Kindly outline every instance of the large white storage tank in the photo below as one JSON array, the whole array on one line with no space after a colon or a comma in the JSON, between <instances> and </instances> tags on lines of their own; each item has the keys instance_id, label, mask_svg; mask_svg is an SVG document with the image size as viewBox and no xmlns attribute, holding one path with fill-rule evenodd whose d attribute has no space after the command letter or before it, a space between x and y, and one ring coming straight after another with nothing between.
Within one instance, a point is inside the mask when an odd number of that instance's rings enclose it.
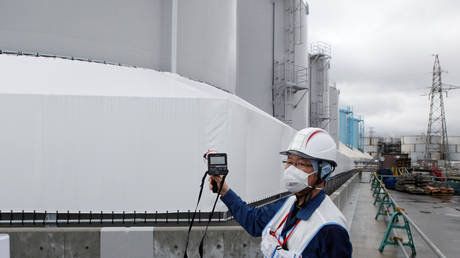
<instances>
[{"instance_id":1,"label":"large white storage tank","mask_svg":"<svg viewBox=\"0 0 460 258\"><path fill-rule=\"evenodd\" d=\"M75 1L47 0L30 1L22 0L2 0L0 4L0 49L27 52L36 52L57 55L80 57L138 66L166 71L170 71L171 35L171 0L100 1L83 0Z\"/></svg>"},{"instance_id":2,"label":"large white storage tank","mask_svg":"<svg viewBox=\"0 0 460 258\"><path fill-rule=\"evenodd\" d=\"M286 81L291 83L302 80L306 83L307 74L298 71L308 67L307 48L307 22L308 6L304 0L260 0L256 1L236 0L160 0L111 1L107 0L94 2L89 0L75 1L50 0L46 1L25 1L7 0L0 3L0 50L7 50L67 56L125 64L158 70L175 72L189 78L207 83L224 90L238 95L271 115L275 114L273 87L275 83L275 61L285 64ZM307 102L304 91L286 93L286 120L297 129L307 126Z\"/></svg>"}]
</instances>

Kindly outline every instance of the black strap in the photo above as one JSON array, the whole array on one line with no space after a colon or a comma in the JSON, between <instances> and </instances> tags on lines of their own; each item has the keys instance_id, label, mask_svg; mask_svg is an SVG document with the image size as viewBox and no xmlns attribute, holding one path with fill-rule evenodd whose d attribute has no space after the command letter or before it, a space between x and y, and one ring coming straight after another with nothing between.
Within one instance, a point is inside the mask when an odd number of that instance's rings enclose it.
<instances>
[{"instance_id":1,"label":"black strap","mask_svg":"<svg viewBox=\"0 0 460 258\"><path fill-rule=\"evenodd\" d=\"M206 226L205 231L200 243L199 247L199 251L200 257L203 257L203 248L204 240L206 236L208 227L212 219L212 217L214 213L216 205L221 193L222 187L225 181L226 175L224 175L221 182L212 210L209 216L208 222ZM207 175L207 171L203 176L202 180L199 194L195 210L193 214L192 219L190 223L188 232L187 237L184 255L184 258L188 258L187 251L188 246L189 242L190 234L194 221L199 203L202 195L205 179Z\"/></svg>"},{"instance_id":2,"label":"black strap","mask_svg":"<svg viewBox=\"0 0 460 258\"><path fill-rule=\"evenodd\" d=\"M185 248L184 258L188 258L187 251L188 246L189 242L190 234L196 215L198 206L202 195L204 184L207 174L207 172L206 172L203 177L201 182L199 194L197 202L194 213L193 214L192 219L189 226L186 243Z\"/></svg>"},{"instance_id":3,"label":"black strap","mask_svg":"<svg viewBox=\"0 0 460 258\"><path fill-rule=\"evenodd\" d=\"M200 242L199 249L199 253L201 258L203 257L203 247L205 238L207 233L208 227L212 219L212 217L214 213L217 202L221 193L222 188L225 181L226 175L224 175L221 181L220 185L219 190L216 197L212 210L209 216L208 222L206 226L205 231L202 238Z\"/></svg>"}]
</instances>

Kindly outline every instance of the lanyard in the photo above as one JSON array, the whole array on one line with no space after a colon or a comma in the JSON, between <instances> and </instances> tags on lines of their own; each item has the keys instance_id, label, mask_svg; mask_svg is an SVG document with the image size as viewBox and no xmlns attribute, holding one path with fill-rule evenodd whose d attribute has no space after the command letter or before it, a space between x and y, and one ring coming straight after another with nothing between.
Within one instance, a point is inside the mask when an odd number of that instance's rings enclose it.
<instances>
[{"instance_id":1,"label":"lanyard","mask_svg":"<svg viewBox=\"0 0 460 258\"><path fill-rule=\"evenodd\" d=\"M198 248L199 253L200 257L203 257L203 247L205 238L207 233L208 227L212 219L215 209L218 200L227 175L224 175L221 182L212 210L209 216L208 222L206 225L205 230ZM191 231L197 211L198 205L200 201L202 195L205 179L208 174L207 172L203 175L202 181L200 186L200 190L195 210L193 214L192 219L190 223L187 235L186 243L185 247L184 258L188 258L187 250L189 242L190 236Z\"/></svg>"},{"instance_id":2,"label":"lanyard","mask_svg":"<svg viewBox=\"0 0 460 258\"><path fill-rule=\"evenodd\" d=\"M270 231L270 235L272 235L278 242L281 247L283 247L287 242L293 232L298 224L301 220L299 218L296 223L292 229L286 237L284 241L282 243L276 235L277 230L284 224L291 212L289 212L284 218L279 225L275 231Z\"/></svg>"}]
</instances>

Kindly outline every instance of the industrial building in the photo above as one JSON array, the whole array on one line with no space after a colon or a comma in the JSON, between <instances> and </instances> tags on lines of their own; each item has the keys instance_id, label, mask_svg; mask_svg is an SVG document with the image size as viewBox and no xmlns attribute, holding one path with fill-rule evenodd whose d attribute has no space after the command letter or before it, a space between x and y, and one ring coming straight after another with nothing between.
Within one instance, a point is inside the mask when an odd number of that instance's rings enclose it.
<instances>
[{"instance_id":1,"label":"industrial building","mask_svg":"<svg viewBox=\"0 0 460 258\"><path fill-rule=\"evenodd\" d=\"M426 143L427 139L426 135L416 135L412 136L392 137L364 137L364 148L365 152L372 156L375 156L383 152L396 154L400 153L409 154L412 166L420 166L422 161L425 159L426 149ZM453 167L459 167L460 163L460 136L448 136L449 159ZM444 167L445 165L444 160L440 160L440 151L429 153L433 159L436 160L439 166ZM441 143L441 136L432 136L431 142L436 143Z\"/></svg>"},{"instance_id":2,"label":"industrial building","mask_svg":"<svg viewBox=\"0 0 460 258\"><path fill-rule=\"evenodd\" d=\"M405 136L401 137L401 152L409 154L413 165L418 164L425 158L426 145L426 141L427 137L424 135L417 136ZM457 164L460 160L460 136L448 136L448 140L449 160ZM430 153L432 158L442 163L441 158L439 151ZM434 137L433 135L431 141L434 143L440 143L441 137ZM444 166L444 164L438 164L439 165Z\"/></svg>"}]
</instances>

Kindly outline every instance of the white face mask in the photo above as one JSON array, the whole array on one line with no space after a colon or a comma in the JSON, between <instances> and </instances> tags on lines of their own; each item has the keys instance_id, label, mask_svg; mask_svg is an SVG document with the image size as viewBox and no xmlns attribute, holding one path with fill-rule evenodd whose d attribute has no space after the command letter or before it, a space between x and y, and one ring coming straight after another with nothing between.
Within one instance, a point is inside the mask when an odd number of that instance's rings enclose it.
<instances>
[{"instance_id":1,"label":"white face mask","mask_svg":"<svg viewBox=\"0 0 460 258\"><path fill-rule=\"evenodd\" d=\"M307 173L299 169L292 165L285 169L283 176L283 183L285 187L288 191L292 193L296 193L308 187L312 188L311 187L308 183L308 177L318 172L316 172L316 171L310 174Z\"/></svg>"}]
</instances>

